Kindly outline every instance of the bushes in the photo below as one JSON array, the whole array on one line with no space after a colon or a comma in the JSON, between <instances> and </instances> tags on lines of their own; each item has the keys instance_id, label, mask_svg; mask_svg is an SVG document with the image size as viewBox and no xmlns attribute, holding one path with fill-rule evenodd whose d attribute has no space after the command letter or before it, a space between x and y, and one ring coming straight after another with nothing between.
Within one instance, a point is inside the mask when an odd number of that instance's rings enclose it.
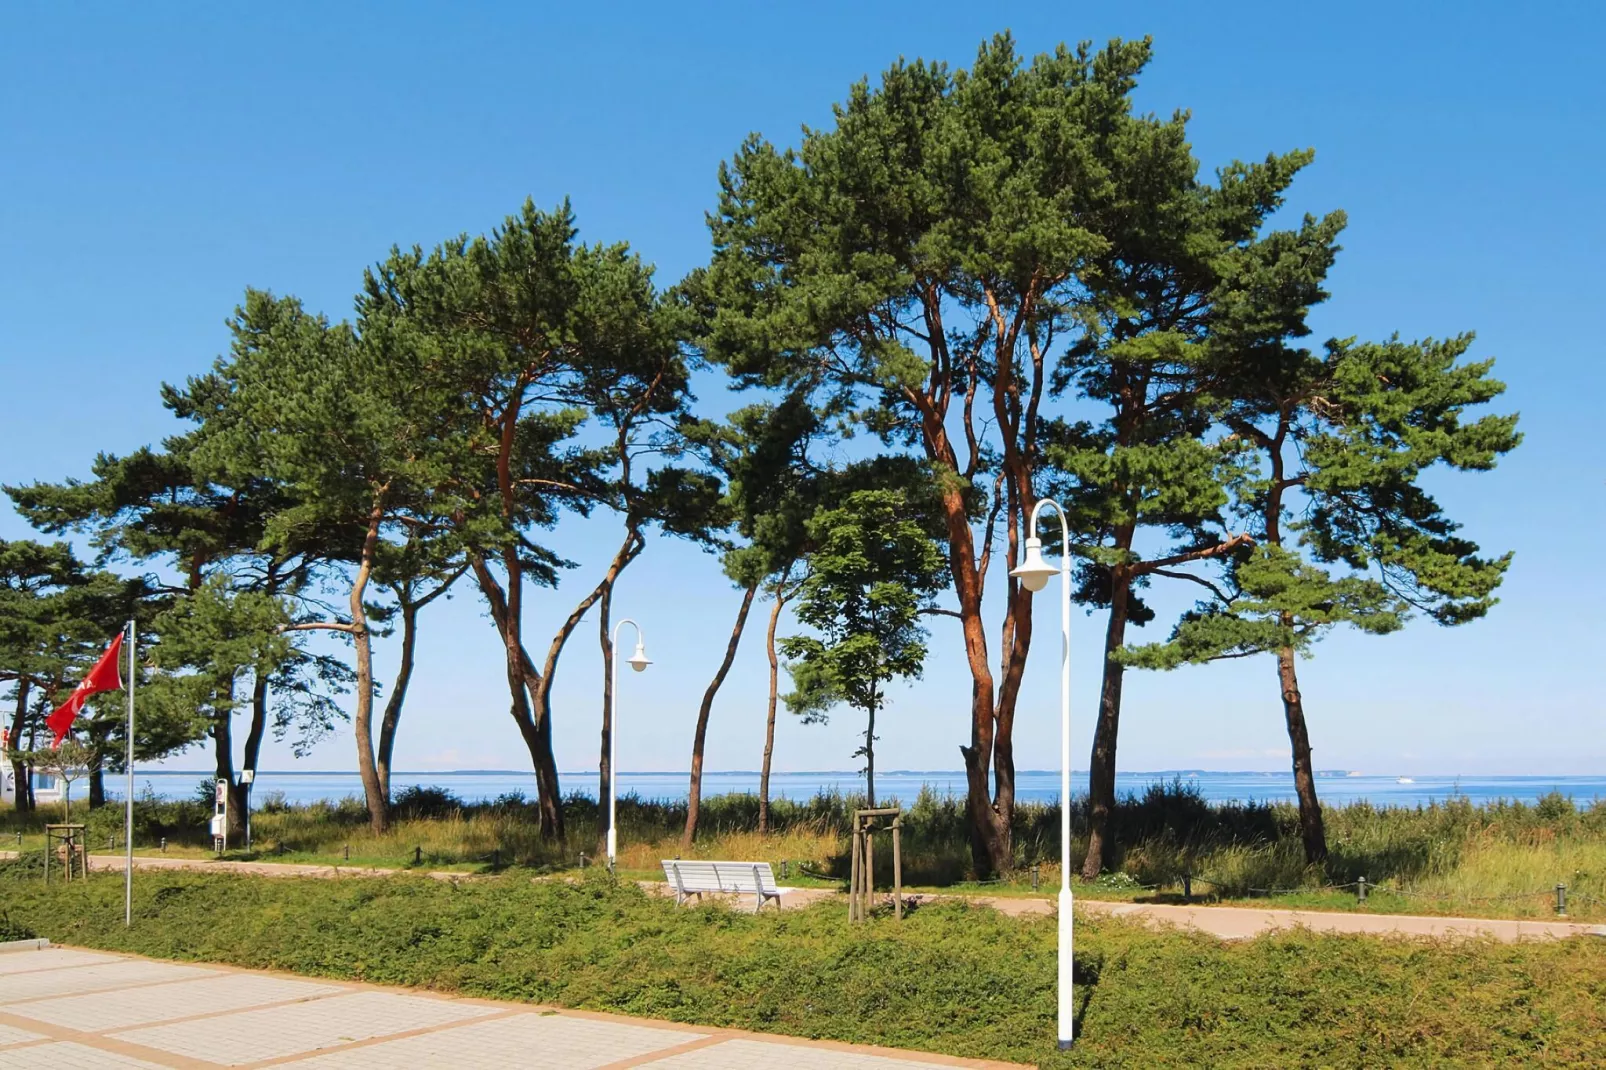
<instances>
[{"instance_id":1,"label":"bushes","mask_svg":"<svg viewBox=\"0 0 1606 1070\"><path fill-rule=\"evenodd\" d=\"M395 818L405 820L442 819L460 813L464 807L463 801L452 792L438 787L410 786L394 793L390 810Z\"/></svg>"},{"instance_id":2,"label":"bushes","mask_svg":"<svg viewBox=\"0 0 1606 1070\"><path fill-rule=\"evenodd\" d=\"M123 929L121 881L108 878L45 889L34 881L3 889L13 924L64 943L598 1010L1050 1066L1601 1065L1606 1062L1606 942L1430 942L1285 933L1237 943L1142 928L1113 919L1080 918L1077 927L1078 1046L1069 1056L1054 1052L1055 925L1052 918L1012 918L961 904L923 906L900 924L886 918L851 927L838 904L751 915L716 907L682 908L594 874L576 882L507 877L456 884L422 879L267 880L163 871L136 882L135 925Z\"/></svg>"}]
</instances>

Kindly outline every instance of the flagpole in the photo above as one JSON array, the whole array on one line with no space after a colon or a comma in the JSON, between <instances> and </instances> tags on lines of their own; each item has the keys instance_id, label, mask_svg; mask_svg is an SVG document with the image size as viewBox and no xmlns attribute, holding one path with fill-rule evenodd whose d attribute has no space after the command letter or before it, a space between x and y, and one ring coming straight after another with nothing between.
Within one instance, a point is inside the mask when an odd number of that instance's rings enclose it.
<instances>
[{"instance_id":1,"label":"flagpole","mask_svg":"<svg viewBox=\"0 0 1606 1070\"><path fill-rule=\"evenodd\" d=\"M128 637L127 730L127 743L126 760L127 784L125 806L125 926L131 926L132 909L134 770L134 736L136 657L137 632L135 620L130 620L127 625Z\"/></svg>"}]
</instances>

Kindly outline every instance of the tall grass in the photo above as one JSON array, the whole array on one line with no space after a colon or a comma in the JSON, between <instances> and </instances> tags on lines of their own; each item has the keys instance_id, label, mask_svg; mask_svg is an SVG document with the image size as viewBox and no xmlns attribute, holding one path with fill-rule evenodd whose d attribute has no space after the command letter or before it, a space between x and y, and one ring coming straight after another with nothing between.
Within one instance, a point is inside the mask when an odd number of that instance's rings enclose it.
<instances>
[{"instance_id":1,"label":"tall grass","mask_svg":"<svg viewBox=\"0 0 1606 1070\"><path fill-rule=\"evenodd\" d=\"M1568 885L1571 914L1606 918L1606 800L1582 805L1555 793L1536 801L1474 804L1462 797L1409 808L1355 803L1324 808L1331 855L1324 866L1305 865L1295 806L1278 803L1210 803L1190 783L1175 781L1120 798L1113 817L1115 846L1104 893L1165 895L1180 890L1186 878L1196 896L1222 899L1313 894L1366 877L1371 887L1410 902L1376 901L1374 908L1470 911L1538 916L1552 910L1556 883ZM574 794L563 802L569 837L563 846L542 840L534 805L518 794L472 805L439 788L410 788L396 794L392 828L381 837L369 833L366 810L357 799L289 806L281 796L265 795L253 817L255 856L301 861L482 870L519 866L548 872L572 870L595 859L599 837L598 806L589 796ZM808 800L774 800L769 834L757 833L757 797L732 793L705 799L691 856L786 862L788 878L846 879L850 815L865 802L855 795L821 793ZM975 881L963 800L925 790L904 809L903 878L909 886L947 888ZM686 803L627 796L620 798L620 865L625 873L645 876L679 853ZM1004 893L1029 889L1032 871L1049 887L1058 882L1059 808L1056 803L1025 803L1015 808L1015 879L989 888ZM136 847L148 852L165 838L170 853L206 854L210 802L146 799L136 804ZM91 847L117 841L122 810L108 807L87 816ZM1073 858L1085 849L1087 800L1072 799ZM37 829L44 813L24 822L10 811L0 813L0 832ZM878 880L891 882L891 851L879 850Z\"/></svg>"}]
</instances>

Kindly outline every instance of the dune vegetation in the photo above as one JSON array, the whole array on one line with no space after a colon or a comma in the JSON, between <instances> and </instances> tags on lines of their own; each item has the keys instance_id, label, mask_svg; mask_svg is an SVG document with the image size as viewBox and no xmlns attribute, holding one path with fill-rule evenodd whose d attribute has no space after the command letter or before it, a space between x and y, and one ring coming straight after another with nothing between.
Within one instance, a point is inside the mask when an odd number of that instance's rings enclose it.
<instances>
[{"instance_id":1,"label":"dune vegetation","mask_svg":"<svg viewBox=\"0 0 1606 1070\"><path fill-rule=\"evenodd\" d=\"M1089 897L1212 902L1254 900L1328 909L1523 917L1554 916L1557 884L1565 884L1569 917L1606 920L1606 800L1581 804L1556 794L1533 803L1503 802L1479 805L1458 798L1415 808L1380 808L1360 803L1324 808L1332 845L1324 867L1305 864L1296 807L1286 804L1212 804L1182 781L1121 798L1115 817L1121 851L1098 882L1076 884ZM597 865L597 806L588 796L572 795L564 803L570 838L562 848L543 839L532 804L517 795L471 805L437 788L398 792L393 820L385 834L373 834L359 800L291 806L269 795L253 817L253 851L230 850L228 857L269 861L479 872L516 868L551 874ZM848 815L862 800L827 793L802 802L776 800L768 833L757 832L757 799L728 794L704 799L700 833L688 857L768 860L793 885L833 885L846 880ZM904 884L913 889L1015 896L1058 884L1058 805L1024 803L1016 809L1016 867L1007 879L975 880L962 801L927 792L908 805L904 822ZM631 797L620 799L620 866L623 876L661 877L660 860L680 856L686 804ZM213 857L204 829L209 803L145 799L136 806L136 850L140 853ZM30 851L43 845L38 829L50 810L31 815L0 814L0 829ZM92 851L121 843L122 811L107 807L88 816ZM1086 838L1086 803L1074 799L1073 836ZM877 856L881 882L891 885L889 851ZM1354 887L1363 876L1369 890L1363 907Z\"/></svg>"}]
</instances>

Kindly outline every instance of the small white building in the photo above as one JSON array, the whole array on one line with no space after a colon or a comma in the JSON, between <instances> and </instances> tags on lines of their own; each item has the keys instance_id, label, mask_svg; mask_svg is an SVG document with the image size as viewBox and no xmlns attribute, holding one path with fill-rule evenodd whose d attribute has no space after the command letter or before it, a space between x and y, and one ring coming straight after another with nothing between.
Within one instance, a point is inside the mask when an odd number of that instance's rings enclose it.
<instances>
[{"instance_id":1,"label":"small white building","mask_svg":"<svg viewBox=\"0 0 1606 1070\"><path fill-rule=\"evenodd\" d=\"M62 787L60 779L52 774L35 770L32 775L33 787L33 796L36 804L51 804L60 802L62 798ZM11 763L5 762L0 774L0 805L15 806L17 790L15 770Z\"/></svg>"}]
</instances>

